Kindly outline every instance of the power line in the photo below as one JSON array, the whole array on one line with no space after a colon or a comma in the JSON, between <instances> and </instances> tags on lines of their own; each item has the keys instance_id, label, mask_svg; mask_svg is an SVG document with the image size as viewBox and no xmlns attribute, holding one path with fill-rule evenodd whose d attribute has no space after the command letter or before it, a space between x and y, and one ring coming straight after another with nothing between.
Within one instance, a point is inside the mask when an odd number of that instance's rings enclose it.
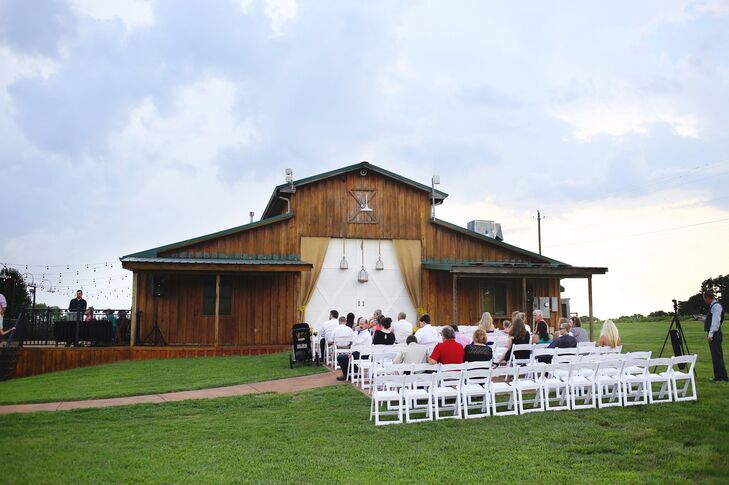
<instances>
[{"instance_id":1,"label":"power line","mask_svg":"<svg viewBox=\"0 0 729 485\"><path fill-rule=\"evenodd\" d=\"M653 234L671 231L681 229L705 225L729 221L729 217L728 218L720 219L685 225L645 232L600 239L594 240L553 245L549 248L558 247L562 247L596 243L608 241L624 239L632 237L636 237Z\"/></svg>"}]
</instances>

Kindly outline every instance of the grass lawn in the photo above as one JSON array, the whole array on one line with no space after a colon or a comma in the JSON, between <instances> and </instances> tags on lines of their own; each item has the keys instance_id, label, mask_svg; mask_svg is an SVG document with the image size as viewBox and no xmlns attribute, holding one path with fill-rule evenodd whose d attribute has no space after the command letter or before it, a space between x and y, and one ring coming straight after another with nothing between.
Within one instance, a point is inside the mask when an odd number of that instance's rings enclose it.
<instances>
[{"instance_id":1,"label":"grass lawn","mask_svg":"<svg viewBox=\"0 0 729 485\"><path fill-rule=\"evenodd\" d=\"M513 481L543 483L677 483L681 482L724 483L729 482L729 415L726 410L729 385L710 383L711 363L699 322L685 324L692 352L699 353L698 380L699 401L596 410L551 412L518 416L377 427L368 421L369 399L349 386L322 388L295 394L263 394L221 399L51 413L0 416L0 447L6 456L0 482L17 483L306 483L480 483ZM626 350L660 350L668 323L619 324Z\"/></svg>"},{"instance_id":2,"label":"grass lawn","mask_svg":"<svg viewBox=\"0 0 729 485\"><path fill-rule=\"evenodd\" d=\"M257 356L244 356L128 361L45 374L0 382L0 404L63 401L114 397L198 389L270 380L324 372L323 367L309 366L296 366L293 370L289 369L289 352Z\"/></svg>"}]
</instances>

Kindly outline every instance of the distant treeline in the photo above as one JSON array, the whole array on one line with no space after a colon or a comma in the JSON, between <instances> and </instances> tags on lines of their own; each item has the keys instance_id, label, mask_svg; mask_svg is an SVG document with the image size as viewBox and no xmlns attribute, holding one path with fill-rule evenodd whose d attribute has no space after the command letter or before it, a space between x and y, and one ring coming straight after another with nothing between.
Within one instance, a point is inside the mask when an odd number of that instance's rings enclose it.
<instances>
[{"instance_id":1,"label":"distant treeline","mask_svg":"<svg viewBox=\"0 0 729 485\"><path fill-rule=\"evenodd\" d=\"M713 278L708 278L701 283L700 291L684 301L678 301L679 314L684 316L691 315L704 315L709 311L703 297L703 293L708 290L713 290L722 307L726 308L729 303L729 292L725 291L729 283L729 275L724 275ZM647 316L640 314L636 314L618 317L615 321L626 320L636 320L651 321L662 320L668 317L672 316L672 312L668 312L661 310L650 312Z\"/></svg>"}]
</instances>

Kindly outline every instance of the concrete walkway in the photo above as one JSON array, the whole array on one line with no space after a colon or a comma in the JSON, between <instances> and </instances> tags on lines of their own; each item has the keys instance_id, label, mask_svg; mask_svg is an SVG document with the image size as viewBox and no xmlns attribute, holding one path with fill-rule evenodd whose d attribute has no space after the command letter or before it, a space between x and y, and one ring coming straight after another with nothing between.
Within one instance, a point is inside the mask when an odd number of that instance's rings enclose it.
<instances>
[{"instance_id":1,"label":"concrete walkway","mask_svg":"<svg viewBox=\"0 0 729 485\"><path fill-rule=\"evenodd\" d=\"M28 404L6 405L0 406L0 414L25 413L44 411L62 411L76 409L100 408L136 404L159 403L199 399L205 399L271 392L280 393L298 392L304 390L341 384L345 383L336 380L337 374L332 371L321 374L230 386L195 390L104 399Z\"/></svg>"}]
</instances>

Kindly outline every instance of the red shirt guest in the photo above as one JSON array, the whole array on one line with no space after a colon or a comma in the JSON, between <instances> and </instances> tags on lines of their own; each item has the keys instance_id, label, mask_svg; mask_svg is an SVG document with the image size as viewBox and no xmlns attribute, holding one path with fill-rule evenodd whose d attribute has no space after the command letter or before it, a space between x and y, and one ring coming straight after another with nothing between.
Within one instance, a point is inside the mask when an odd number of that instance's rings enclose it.
<instances>
[{"instance_id":1,"label":"red shirt guest","mask_svg":"<svg viewBox=\"0 0 729 485\"><path fill-rule=\"evenodd\" d=\"M441 333L443 338L442 342L437 344L428 360L429 364L434 364L438 363L443 364L459 364L464 363L464 347L455 340L455 332L451 327L447 326L442 329Z\"/></svg>"}]
</instances>

